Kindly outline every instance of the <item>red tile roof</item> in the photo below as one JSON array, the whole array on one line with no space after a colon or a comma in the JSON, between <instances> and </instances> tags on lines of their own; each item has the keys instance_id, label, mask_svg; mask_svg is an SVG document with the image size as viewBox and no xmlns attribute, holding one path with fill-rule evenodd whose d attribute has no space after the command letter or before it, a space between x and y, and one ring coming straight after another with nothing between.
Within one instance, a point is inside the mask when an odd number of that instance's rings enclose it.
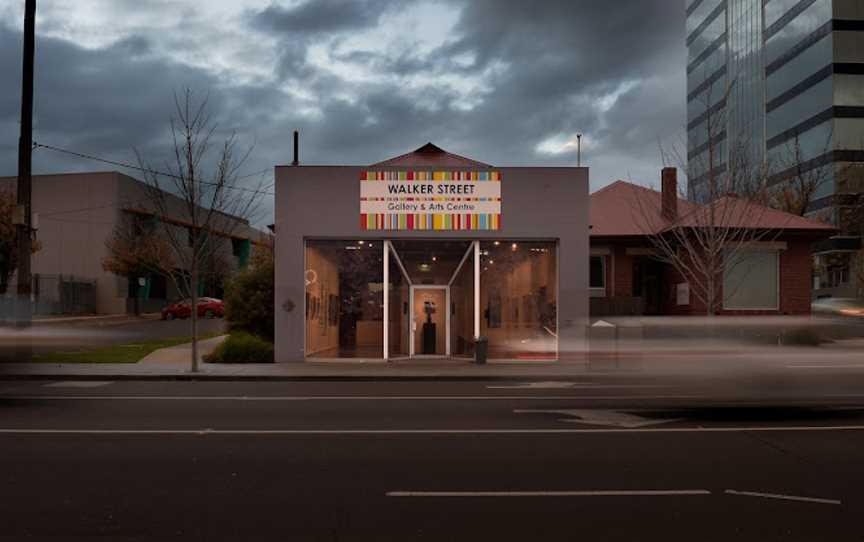
<instances>
[{"instance_id":1,"label":"red tile roof","mask_svg":"<svg viewBox=\"0 0 864 542\"><path fill-rule=\"evenodd\" d=\"M710 224L712 220L709 214L713 206L714 216L713 220L714 224L728 223L738 228L807 231L823 231L830 232L836 229L833 226L779 210L764 206L734 195L728 195L717 200L712 207L707 205L698 207L695 211L682 217L675 223L675 227L694 227Z\"/></svg>"},{"instance_id":2,"label":"red tile roof","mask_svg":"<svg viewBox=\"0 0 864 542\"><path fill-rule=\"evenodd\" d=\"M589 204L589 222L592 227L591 236L642 236L662 230L669 223L660 216L661 192L624 181L619 180L591 194ZM691 212L697 208L694 203L678 198L678 215Z\"/></svg>"},{"instance_id":3,"label":"red tile roof","mask_svg":"<svg viewBox=\"0 0 864 542\"><path fill-rule=\"evenodd\" d=\"M460 167L491 168L492 166L487 164L454 154L448 152L435 145L430 142L423 146L413 151L378 163L372 164L372 167L401 167L410 166L433 167Z\"/></svg>"},{"instance_id":4,"label":"red tile roof","mask_svg":"<svg viewBox=\"0 0 864 542\"><path fill-rule=\"evenodd\" d=\"M710 207L678 198L678 220L671 222L661 216L661 192L619 180L591 194L589 206L589 219L592 227L590 236L640 236L654 234L677 227L696 227L710 223ZM824 234L830 234L835 230L832 226L764 206L733 196L727 196L716 201L714 205L714 223L718 225L725 224L735 228L773 229Z\"/></svg>"}]
</instances>

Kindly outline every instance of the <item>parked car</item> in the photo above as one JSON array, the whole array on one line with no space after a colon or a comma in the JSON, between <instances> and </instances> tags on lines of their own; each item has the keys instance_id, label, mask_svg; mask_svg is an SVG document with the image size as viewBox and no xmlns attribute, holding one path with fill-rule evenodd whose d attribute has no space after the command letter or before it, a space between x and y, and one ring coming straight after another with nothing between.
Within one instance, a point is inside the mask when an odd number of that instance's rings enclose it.
<instances>
[{"instance_id":1,"label":"parked car","mask_svg":"<svg viewBox=\"0 0 864 542\"><path fill-rule=\"evenodd\" d=\"M208 318L224 317L224 305L223 301L215 298L206 297L198 298L198 308L197 312L199 317ZM191 300L188 298L173 304L169 305L162 309L161 314L163 320L171 320L175 318L181 318L183 319L191 317Z\"/></svg>"},{"instance_id":2,"label":"parked car","mask_svg":"<svg viewBox=\"0 0 864 542\"><path fill-rule=\"evenodd\" d=\"M858 317L864 317L864 300L852 298L835 298L830 297L817 299L812 302L811 309L814 314L837 316Z\"/></svg>"}]
</instances>

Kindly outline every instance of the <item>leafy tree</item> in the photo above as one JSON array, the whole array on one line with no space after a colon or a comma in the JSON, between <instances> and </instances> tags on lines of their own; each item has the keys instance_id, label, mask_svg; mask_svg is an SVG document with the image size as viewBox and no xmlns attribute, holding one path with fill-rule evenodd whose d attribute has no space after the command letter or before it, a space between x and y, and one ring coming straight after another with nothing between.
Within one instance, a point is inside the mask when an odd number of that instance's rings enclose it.
<instances>
[{"instance_id":1,"label":"leafy tree","mask_svg":"<svg viewBox=\"0 0 864 542\"><path fill-rule=\"evenodd\" d=\"M244 331L271 341L274 339L274 266L272 258L266 258L266 250L262 250L262 255L254 259L254 263L245 269L235 274L226 284L225 303L226 317L231 331Z\"/></svg>"},{"instance_id":2,"label":"leafy tree","mask_svg":"<svg viewBox=\"0 0 864 542\"><path fill-rule=\"evenodd\" d=\"M12 221L17 202L14 192L7 190L0 190L0 295L4 295L8 292L9 281L16 270L18 265L18 258L16 228ZM32 245L32 253L37 253L41 248L41 244L35 240Z\"/></svg>"},{"instance_id":3,"label":"leafy tree","mask_svg":"<svg viewBox=\"0 0 864 542\"><path fill-rule=\"evenodd\" d=\"M175 267L173 254L167 242L151 227L146 227L147 222L136 216L126 215L115 229L112 236L105 242L109 254L101 261L104 270L126 278L130 281L135 306L134 313L139 315L138 278L154 275L169 276Z\"/></svg>"}]
</instances>

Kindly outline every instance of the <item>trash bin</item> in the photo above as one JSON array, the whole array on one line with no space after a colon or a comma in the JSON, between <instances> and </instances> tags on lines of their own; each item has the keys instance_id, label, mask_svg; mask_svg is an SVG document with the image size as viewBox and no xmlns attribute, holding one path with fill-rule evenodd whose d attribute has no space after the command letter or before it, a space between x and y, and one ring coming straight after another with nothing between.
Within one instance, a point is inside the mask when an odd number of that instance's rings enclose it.
<instances>
[{"instance_id":1,"label":"trash bin","mask_svg":"<svg viewBox=\"0 0 864 542\"><path fill-rule=\"evenodd\" d=\"M475 364L485 364L487 359L488 347L488 339L485 337L476 337L475 340Z\"/></svg>"}]
</instances>

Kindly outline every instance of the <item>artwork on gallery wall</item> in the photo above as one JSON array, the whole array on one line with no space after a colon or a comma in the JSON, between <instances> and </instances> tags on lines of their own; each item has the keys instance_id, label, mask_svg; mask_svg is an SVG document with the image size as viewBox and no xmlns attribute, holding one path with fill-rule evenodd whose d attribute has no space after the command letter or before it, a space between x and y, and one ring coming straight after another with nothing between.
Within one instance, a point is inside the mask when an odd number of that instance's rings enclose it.
<instances>
[{"instance_id":1,"label":"artwork on gallery wall","mask_svg":"<svg viewBox=\"0 0 864 542\"><path fill-rule=\"evenodd\" d=\"M489 297L487 313L487 324L489 328L497 328L501 327L502 305L502 299L499 291L495 290L490 293Z\"/></svg>"},{"instance_id":2,"label":"artwork on gallery wall","mask_svg":"<svg viewBox=\"0 0 864 542\"><path fill-rule=\"evenodd\" d=\"M321 305L320 310L318 316L318 325L320 332L322 336L326 335L327 322L328 316L328 308L326 302L328 295L328 290L326 286L323 286L321 292L321 297L319 303Z\"/></svg>"},{"instance_id":3,"label":"artwork on gallery wall","mask_svg":"<svg viewBox=\"0 0 864 542\"><path fill-rule=\"evenodd\" d=\"M318 309L318 298L319 297L315 296L311 298L310 307L310 320L314 321L317 317Z\"/></svg>"},{"instance_id":4,"label":"artwork on gallery wall","mask_svg":"<svg viewBox=\"0 0 864 542\"><path fill-rule=\"evenodd\" d=\"M339 300L338 296L331 294L329 297L329 315L330 313L329 324L331 326L338 326L339 306Z\"/></svg>"}]
</instances>

